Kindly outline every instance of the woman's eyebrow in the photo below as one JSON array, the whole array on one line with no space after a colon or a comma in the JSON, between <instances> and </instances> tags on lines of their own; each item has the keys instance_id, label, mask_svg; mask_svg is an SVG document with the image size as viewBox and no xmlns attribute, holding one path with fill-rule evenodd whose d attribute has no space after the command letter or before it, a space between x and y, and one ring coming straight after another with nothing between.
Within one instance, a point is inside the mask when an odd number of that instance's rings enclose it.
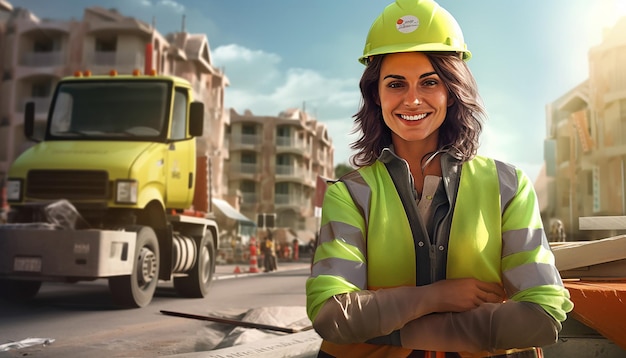
<instances>
[{"instance_id":1,"label":"woman's eyebrow","mask_svg":"<svg viewBox=\"0 0 626 358\"><path fill-rule=\"evenodd\" d=\"M389 74L391 75L387 75L382 79L384 80L388 78L391 78L400 80L405 79L405 77L400 75Z\"/></svg>"},{"instance_id":2,"label":"woman's eyebrow","mask_svg":"<svg viewBox=\"0 0 626 358\"><path fill-rule=\"evenodd\" d=\"M401 80L405 79L405 77L400 75L390 74L388 75L387 75L382 79L384 80L388 78L396 79ZM432 71L432 72L425 73L419 76L420 79L433 75L437 75L436 71Z\"/></svg>"}]
</instances>

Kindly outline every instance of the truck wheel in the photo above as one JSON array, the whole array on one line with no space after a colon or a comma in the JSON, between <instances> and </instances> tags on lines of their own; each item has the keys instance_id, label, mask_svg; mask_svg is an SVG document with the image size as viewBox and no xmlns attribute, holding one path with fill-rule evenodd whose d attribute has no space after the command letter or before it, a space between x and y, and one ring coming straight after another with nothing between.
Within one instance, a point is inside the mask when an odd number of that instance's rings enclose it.
<instances>
[{"instance_id":1,"label":"truck wheel","mask_svg":"<svg viewBox=\"0 0 626 358\"><path fill-rule=\"evenodd\" d=\"M38 292L42 284L42 281L18 280L0 279L0 295L4 298L11 301L17 301L29 299L35 296Z\"/></svg>"},{"instance_id":2,"label":"truck wheel","mask_svg":"<svg viewBox=\"0 0 626 358\"><path fill-rule=\"evenodd\" d=\"M197 298L203 298L208 292L211 284L213 280L213 276L215 271L215 251L213 241L213 234L209 230L198 244L197 259L186 277L175 277L173 282L176 290L182 297Z\"/></svg>"},{"instance_id":3,"label":"truck wheel","mask_svg":"<svg viewBox=\"0 0 626 358\"><path fill-rule=\"evenodd\" d=\"M121 306L134 308L147 306L151 301L157 286L160 261L158 240L153 229L146 226L133 226L126 229L129 231L135 231L137 234L133 268L131 275L109 277L109 288L115 303Z\"/></svg>"}]
</instances>

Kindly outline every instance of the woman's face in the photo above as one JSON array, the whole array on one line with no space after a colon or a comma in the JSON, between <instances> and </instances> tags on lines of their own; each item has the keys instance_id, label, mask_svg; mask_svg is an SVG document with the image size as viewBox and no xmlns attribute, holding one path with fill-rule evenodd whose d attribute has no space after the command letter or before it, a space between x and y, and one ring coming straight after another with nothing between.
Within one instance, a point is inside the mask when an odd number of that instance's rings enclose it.
<instances>
[{"instance_id":1,"label":"woman's face","mask_svg":"<svg viewBox=\"0 0 626 358\"><path fill-rule=\"evenodd\" d=\"M380 104L385 124L392 130L392 139L394 146L399 146L414 142L420 142L426 145L437 146L438 130L446 117L447 107L453 103L446 86L436 73L429 59L425 54L417 52L387 54L384 58L380 70L378 89Z\"/></svg>"}]
</instances>

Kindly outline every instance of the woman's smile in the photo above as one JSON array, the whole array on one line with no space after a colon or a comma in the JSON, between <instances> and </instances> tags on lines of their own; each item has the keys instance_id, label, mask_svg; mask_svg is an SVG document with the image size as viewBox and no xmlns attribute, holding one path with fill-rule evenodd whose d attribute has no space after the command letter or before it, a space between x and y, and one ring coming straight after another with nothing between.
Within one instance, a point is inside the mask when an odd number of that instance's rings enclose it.
<instances>
[{"instance_id":1,"label":"woman's smile","mask_svg":"<svg viewBox=\"0 0 626 358\"><path fill-rule=\"evenodd\" d=\"M418 121L423 119L429 114L424 113L423 114L413 115L405 115L403 114L399 115L400 118L407 121Z\"/></svg>"}]
</instances>

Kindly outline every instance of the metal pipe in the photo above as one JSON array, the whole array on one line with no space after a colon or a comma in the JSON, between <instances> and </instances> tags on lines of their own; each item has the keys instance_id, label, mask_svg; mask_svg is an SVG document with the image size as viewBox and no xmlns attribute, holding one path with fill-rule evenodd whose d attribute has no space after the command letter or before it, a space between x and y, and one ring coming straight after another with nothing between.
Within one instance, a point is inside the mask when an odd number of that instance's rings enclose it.
<instances>
[{"instance_id":1,"label":"metal pipe","mask_svg":"<svg viewBox=\"0 0 626 358\"><path fill-rule=\"evenodd\" d=\"M239 326L250 328L254 328L278 331L288 333L296 333L312 329L312 325L307 326L302 328L296 328L282 327L251 322L222 318L210 316L203 316L185 313L162 310L160 312L163 314L173 316L214 322L227 324Z\"/></svg>"}]
</instances>

